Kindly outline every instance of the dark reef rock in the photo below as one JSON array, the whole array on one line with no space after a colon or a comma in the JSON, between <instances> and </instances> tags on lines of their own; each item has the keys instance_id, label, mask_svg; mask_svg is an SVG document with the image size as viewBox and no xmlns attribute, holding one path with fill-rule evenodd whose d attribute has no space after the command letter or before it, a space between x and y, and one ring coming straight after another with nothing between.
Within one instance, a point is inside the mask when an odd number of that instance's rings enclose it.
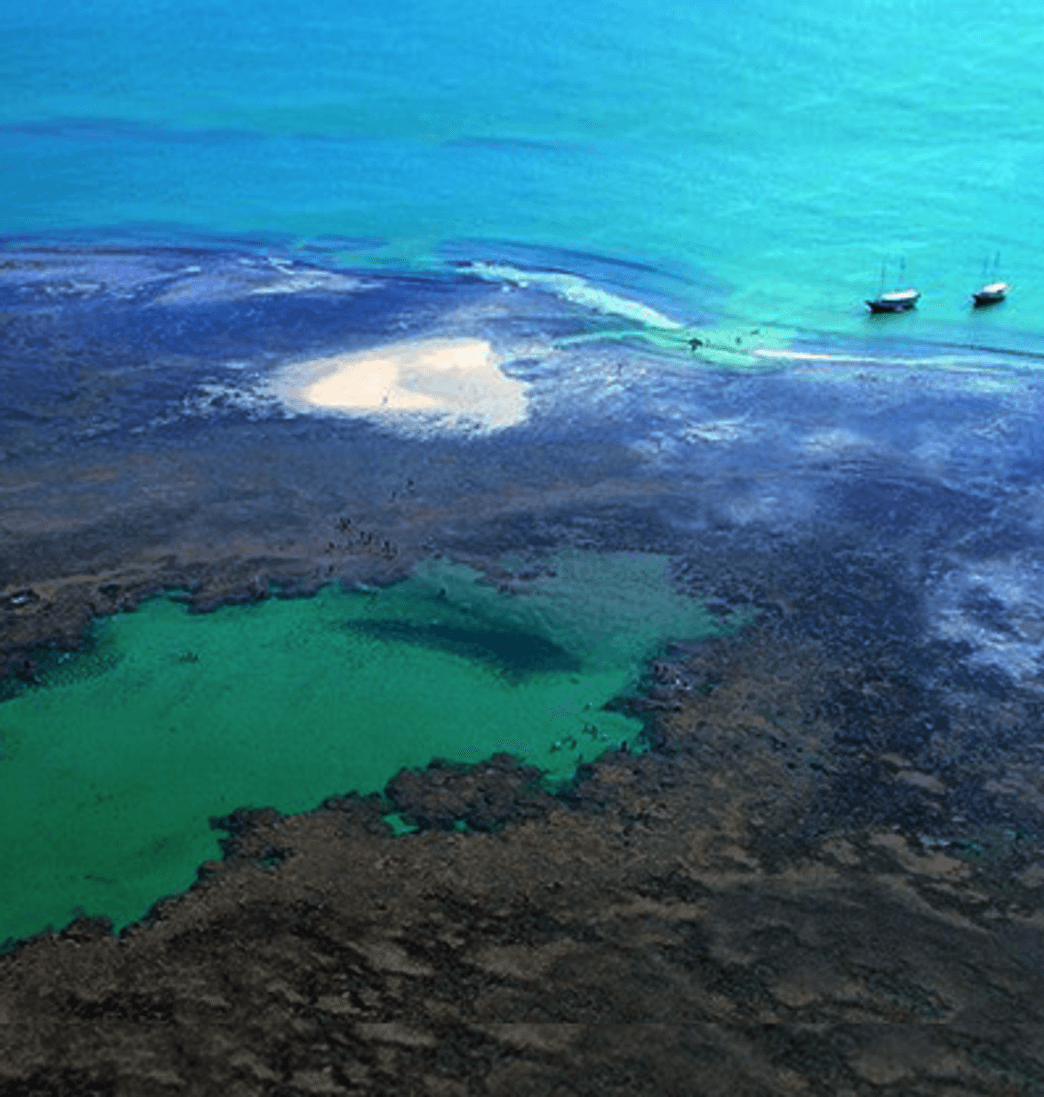
<instances>
[{"instance_id":1,"label":"dark reef rock","mask_svg":"<svg viewBox=\"0 0 1044 1097\"><path fill-rule=\"evenodd\" d=\"M541 771L535 767L521 767L510 754L498 754L474 767L433 762L423 772L401 771L386 787L385 794L394 811L422 829L452 829L459 824L476 831L495 831L510 821L514 823L529 818L544 818L557 801L540 784Z\"/></svg>"}]
</instances>

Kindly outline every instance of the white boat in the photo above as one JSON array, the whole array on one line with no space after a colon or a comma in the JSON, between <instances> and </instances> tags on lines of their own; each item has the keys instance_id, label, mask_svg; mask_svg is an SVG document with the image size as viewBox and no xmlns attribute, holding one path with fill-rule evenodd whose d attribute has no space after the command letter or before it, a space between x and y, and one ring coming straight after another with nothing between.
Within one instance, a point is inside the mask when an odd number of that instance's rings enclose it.
<instances>
[{"instance_id":1,"label":"white boat","mask_svg":"<svg viewBox=\"0 0 1044 1097\"><path fill-rule=\"evenodd\" d=\"M875 299L868 299L866 303L872 312L878 313L906 311L915 307L921 295L919 291L913 288L879 294Z\"/></svg>"},{"instance_id":2,"label":"white boat","mask_svg":"<svg viewBox=\"0 0 1044 1097\"><path fill-rule=\"evenodd\" d=\"M872 313L890 313L906 311L914 308L921 295L918 290L910 288L888 292L883 292L886 268L883 264L881 274L881 291L876 298L865 300ZM901 262L900 279L905 278L905 257Z\"/></svg>"},{"instance_id":3,"label":"white boat","mask_svg":"<svg viewBox=\"0 0 1044 1097\"><path fill-rule=\"evenodd\" d=\"M1010 289L1009 283L996 282L984 285L972 295L974 307L979 307L994 304L1004 300Z\"/></svg>"},{"instance_id":4,"label":"white boat","mask_svg":"<svg viewBox=\"0 0 1044 1097\"><path fill-rule=\"evenodd\" d=\"M1001 302L1005 299L1010 288L1009 284L1000 281L986 282L988 261L983 262L983 273L984 283L979 290L972 294L973 307L987 306ZM999 270L1000 254L998 250L994 256L991 273L996 280Z\"/></svg>"}]
</instances>

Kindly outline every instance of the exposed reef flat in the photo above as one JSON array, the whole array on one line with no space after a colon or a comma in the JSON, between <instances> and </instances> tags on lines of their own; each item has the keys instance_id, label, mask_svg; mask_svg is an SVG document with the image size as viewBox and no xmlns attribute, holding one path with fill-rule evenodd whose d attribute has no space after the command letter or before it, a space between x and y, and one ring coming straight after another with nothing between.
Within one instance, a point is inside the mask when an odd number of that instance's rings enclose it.
<instances>
[{"instance_id":1,"label":"exposed reef flat","mask_svg":"<svg viewBox=\"0 0 1044 1097\"><path fill-rule=\"evenodd\" d=\"M763 356L731 369L618 341L619 319L540 289L461 276L415 279L304 269L243 255L150 255L9 255L2 285L5 400L0 506L3 646L18 671L40 643L78 644L84 621L176 585L202 610L230 600L305 592L327 582L390 582L432 552L470 563L507 590L526 580L506 557L547 558L562 548L668 554L676 587L705 599L722 618L755 611L740 636L665 651L638 695L618 703L648 719L649 754L610 754L554 796L513 759L400 773L379 798L339 795L304 816L247 810L227 819L228 856L202 868L198 885L116 939L89 921L30 940L0 959L0 1092L463 1093L1034 1093L1043 1090L1044 735L1040 397L1036 375L1007 363L848 356L767 368ZM307 411L282 403L271 380L290 366L410 340L477 340L491 347L503 376L524 384L525 415L514 425ZM380 818L395 810L419 832L394 839Z\"/></svg>"}]
</instances>

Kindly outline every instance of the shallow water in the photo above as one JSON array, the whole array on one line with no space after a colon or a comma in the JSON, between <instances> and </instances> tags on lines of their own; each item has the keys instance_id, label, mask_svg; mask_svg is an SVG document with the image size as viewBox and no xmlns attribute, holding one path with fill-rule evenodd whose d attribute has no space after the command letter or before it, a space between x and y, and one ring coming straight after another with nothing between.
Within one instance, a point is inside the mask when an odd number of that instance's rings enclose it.
<instances>
[{"instance_id":1,"label":"shallow water","mask_svg":"<svg viewBox=\"0 0 1044 1097\"><path fill-rule=\"evenodd\" d=\"M699 638L727 631L700 603L676 594L667 581L665 558L649 555L572 553L541 563L515 594L501 593L465 566L430 560L401 584L371 593L326 587L309 599L265 601L194 616L174 597L155 599L134 612L95 622L86 654L52 657L43 682L0 705L0 872L6 882L0 902L0 941L68 923L78 909L112 918L118 927L140 917L161 897L189 886L200 863L220 856L218 837L207 823L242 806L274 806L284 812L308 811L335 793L380 791L401 766L423 767L434 757L470 764L504 751L541 768L552 785L570 777L577 765L625 742L639 750L640 721L602 706L636 684L646 662L672 638Z\"/></svg>"}]
</instances>

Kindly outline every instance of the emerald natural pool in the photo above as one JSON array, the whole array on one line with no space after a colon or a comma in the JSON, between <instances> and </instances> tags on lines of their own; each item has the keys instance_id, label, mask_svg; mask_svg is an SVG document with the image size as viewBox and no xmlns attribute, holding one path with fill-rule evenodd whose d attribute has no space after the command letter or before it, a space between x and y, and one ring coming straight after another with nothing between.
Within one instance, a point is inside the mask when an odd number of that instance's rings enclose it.
<instances>
[{"instance_id":1,"label":"emerald natural pool","mask_svg":"<svg viewBox=\"0 0 1044 1097\"><path fill-rule=\"evenodd\" d=\"M672 638L700 638L724 631L702 604L677 593L668 582L666 559L652 554L561 555L513 594L503 593L466 566L429 560L408 579L379 591L346 591L332 585L305 599L270 599L198 616L173 596L158 597L132 613L95 621L84 652L66 657L34 685L0 705L0 942L66 924L80 912L110 917L118 927L141 917L157 899L189 887L200 864L219 855L218 838L208 821L243 806L273 806L286 813L309 810L334 793L379 791L402 766L422 767L435 757L470 763L504 750L546 770L549 783L569 778L578 764L626 741L633 746L642 726L634 718L602 709L606 702L635 685L649 659Z\"/></svg>"}]
</instances>

